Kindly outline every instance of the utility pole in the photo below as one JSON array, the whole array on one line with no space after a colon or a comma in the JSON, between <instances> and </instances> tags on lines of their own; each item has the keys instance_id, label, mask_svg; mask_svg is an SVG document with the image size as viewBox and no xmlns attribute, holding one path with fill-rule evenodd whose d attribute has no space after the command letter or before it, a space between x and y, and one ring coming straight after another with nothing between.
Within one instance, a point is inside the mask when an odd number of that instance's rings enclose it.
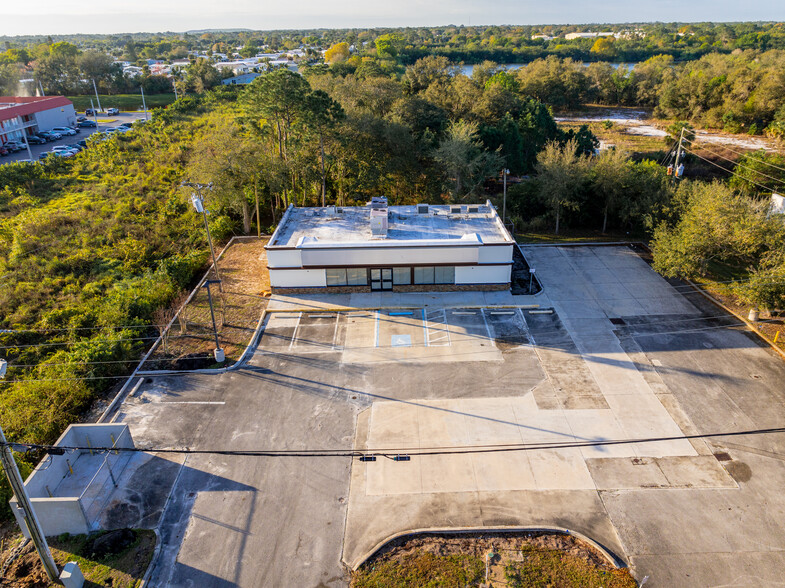
<instances>
[{"instance_id":1,"label":"utility pole","mask_svg":"<svg viewBox=\"0 0 785 588\"><path fill-rule=\"evenodd\" d=\"M19 117L18 115L17 120L20 127L25 146L29 157L30 161L33 162L33 158L27 138L26 128L24 127L24 123L20 115Z\"/></svg>"},{"instance_id":2,"label":"utility pole","mask_svg":"<svg viewBox=\"0 0 785 588\"><path fill-rule=\"evenodd\" d=\"M94 119L96 123L96 130L97 132L98 119L97 114L97 110L95 109L95 105L93 102L92 97L91 99L91 109L93 113Z\"/></svg>"},{"instance_id":3,"label":"utility pole","mask_svg":"<svg viewBox=\"0 0 785 588\"><path fill-rule=\"evenodd\" d=\"M144 95L143 86L140 85L141 95L143 103L143 108L145 115L145 121L149 120L148 113L146 107L145 97Z\"/></svg>"},{"instance_id":4,"label":"utility pole","mask_svg":"<svg viewBox=\"0 0 785 588\"><path fill-rule=\"evenodd\" d=\"M224 351L220 346L217 329L211 293L210 288L210 284L215 283L221 284L219 280L206 280L203 287L207 288L208 301L210 308L212 322L214 331L214 335L216 347L214 350L214 357L217 363L222 363L225 359L225 355Z\"/></svg>"},{"instance_id":5,"label":"utility pole","mask_svg":"<svg viewBox=\"0 0 785 588\"><path fill-rule=\"evenodd\" d=\"M94 78L92 80L96 97L96 99L98 106L98 110L100 111L102 110L99 97L98 95L97 88Z\"/></svg>"},{"instance_id":6,"label":"utility pole","mask_svg":"<svg viewBox=\"0 0 785 588\"><path fill-rule=\"evenodd\" d=\"M673 170L674 184L676 184L678 180L678 175L679 163L681 158L682 152L682 143L684 135L684 127L682 126L678 142L677 152Z\"/></svg>"},{"instance_id":7,"label":"utility pole","mask_svg":"<svg viewBox=\"0 0 785 588\"><path fill-rule=\"evenodd\" d=\"M172 80L175 96L175 100L178 100L178 94L176 84L176 80L174 76L174 74Z\"/></svg>"},{"instance_id":8,"label":"utility pole","mask_svg":"<svg viewBox=\"0 0 785 588\"><path fill-rule=\"evenodd\" d=\"M203 184L188 182L183 182L181 186L194 188L198 191L192 194L191 200L196 211L203 214L204 221L210 249L213 260L214 269L219 287L219 291L223 293L222 285L217 264L217 260L213 246L205 209L201 192L203 188L208 189L212 189L212 183L207 184Z\"/></svg>"},{"instance_id":9,"label":"utility pole","mask_svg":"<svg viewBox=\"0 0 785 588\"><path fill-rule=\"evenodd\" d=\"M7 442L3 431L0 426L0 460L18 503L24 513L24 518L29 533L39 555L49 580L59 584L59 571L50 551L44 534L26 491L17 465L13 457L11 447ZM6 360L0 360L0 379L4 378L7 365Z\"/></svg>"},{"instance_id":10,"label":"utility pole","mask_svg":"<svg viewBox=\"0 0 785 588\"><path fill-rule=\"evenodd\" d=\"M503 216L502 214L503 226L506 221L506 204L507 182L507 176L509 173L509 169L502 169L503 177Z\"/></svg>"}]
</instances>

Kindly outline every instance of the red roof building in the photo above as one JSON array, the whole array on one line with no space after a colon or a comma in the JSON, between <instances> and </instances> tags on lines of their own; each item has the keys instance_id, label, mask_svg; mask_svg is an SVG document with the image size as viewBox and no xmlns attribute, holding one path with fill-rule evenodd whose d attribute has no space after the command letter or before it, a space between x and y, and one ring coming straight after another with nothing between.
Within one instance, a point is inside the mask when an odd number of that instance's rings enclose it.
<instances>
[{"instance_id":1,"label":"red roof building","mask_svg":"<svg viewBox=\"0 0 785 588\"><path fill-rule=\"evenodd\" d=\"M0 96L0 143L21 139L23 134L31 134L37 131L48 130L60 126L72 126L76 124L76 114L72 102L63 96L34 97Z\"/></svg>"}]
</instances>

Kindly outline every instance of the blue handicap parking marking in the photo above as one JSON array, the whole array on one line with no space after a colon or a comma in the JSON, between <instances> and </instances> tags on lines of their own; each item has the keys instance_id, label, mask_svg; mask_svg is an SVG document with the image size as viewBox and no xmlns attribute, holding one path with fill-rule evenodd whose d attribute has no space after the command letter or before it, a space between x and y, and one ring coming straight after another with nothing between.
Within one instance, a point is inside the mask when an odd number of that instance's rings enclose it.
<instances>
[{"instance_id":1,"label":"blue handicap parking marking","mask_svg":"<svg viewBox=\"0 0 785 588\"><path fill-rule=\"evenodd\" d=\"M408 334L399 334L391 336L391 347L411 347L411 336Z\"/></svg>"}]
</instances>

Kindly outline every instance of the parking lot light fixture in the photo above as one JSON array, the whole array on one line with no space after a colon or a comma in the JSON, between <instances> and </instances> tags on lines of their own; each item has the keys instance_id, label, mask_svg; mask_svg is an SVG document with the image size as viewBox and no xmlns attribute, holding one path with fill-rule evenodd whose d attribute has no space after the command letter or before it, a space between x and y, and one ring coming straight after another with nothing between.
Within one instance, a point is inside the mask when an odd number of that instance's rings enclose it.
<instances>
[{"instance_id":1,"label":"parking lot light fixture","mask_svg":"<svg viewBox=\"0 0 785 588\"><path fill-rule=\"evenodd\" d=\"M202 195L202 189L212 189L213 183L204 184L188 182L182 182L181 186L194 188L197 190L191 194L191 201L197 213L203 214L204 222L209 245L213 261L213 265L220 293L223 293L222 285L217 264L217 260L212 242L211 235L207 218L207 212L204 206Z\"/></svg>"}]
</instances>

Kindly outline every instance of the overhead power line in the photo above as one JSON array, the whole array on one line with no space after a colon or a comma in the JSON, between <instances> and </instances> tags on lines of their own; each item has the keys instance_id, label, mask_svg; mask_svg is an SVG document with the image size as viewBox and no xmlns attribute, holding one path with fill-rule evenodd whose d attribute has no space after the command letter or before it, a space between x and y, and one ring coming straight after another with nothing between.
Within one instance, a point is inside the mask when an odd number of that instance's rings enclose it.
<instances>
[{"instance_id":1,"label":"overhead power line","mask_svg":"<svg viewBox=\"0 0 785 588\"><path fill-rule=\"evenodd\" d=\"M738 175L737 173L722 166L704 157L685 147L682 148L689 153L710 164L715 166L729 174L734 175L763 189L770 192L776 192L776 190L749 179Z\"/></svg>"},{"instance_id":2,"label":"overhead power line","mask_svg":"<svg viewBox=\"0 0 785 588\"><path fill-rule=\"evenodd\" d=\"M240 457L351 457L374 456L388 457L401 454L415 456L455 455L547 450L636 444L725 437L778 434L785 433L785 427L719 432L699 434L603 440L529 443L454 446L417 448L351 449L317 449L283 450L266 449L252 450L234 450L140 447L96 447L72 445L64 446L18 443L0 443L0 446L10 447L16 451L38 450L54 454L88 451L106 453L112 452L239 456Z\"/></svg>"},{"instance_id":3,"label":"overhead power line","mask_svg":"<svg viewBox=\"0 0 785 588\"><path fill-rule=\"evenodd\" d=\"M760 171L748 166L737 162L731 159L720 154L714 152L704 147L701 147L702 150L707 152L715 156L725 160L735 165L735 166L747 169L753 172L775 181L779 183L785 183L785 180L779 179L764 173Z\"/></svg>"},{"instance_id":4,"label":"overhead power line","mask_svg":"<svg viewBox=\"0 0 785 588\"><path fill-rule=\"evenodd\" d=\"M751 157L751 155L748 151L747 153L736 150L733 149L724 144L715 144L733 153L746 157ZM785 172L785 167L782 167L758 158L752 157L753 160L757 162L777 169ZM774 152L779 153L780 152Z\"/></svg>"}]
</instances>

